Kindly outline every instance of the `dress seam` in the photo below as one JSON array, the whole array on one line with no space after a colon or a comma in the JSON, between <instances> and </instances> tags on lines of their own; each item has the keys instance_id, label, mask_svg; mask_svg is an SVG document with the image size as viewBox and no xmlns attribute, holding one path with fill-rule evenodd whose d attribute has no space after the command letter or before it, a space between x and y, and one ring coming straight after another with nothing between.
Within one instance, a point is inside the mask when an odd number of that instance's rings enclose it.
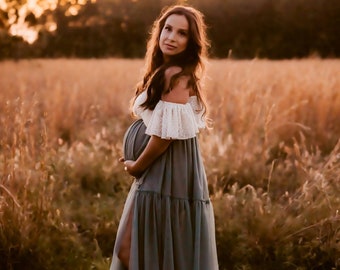
<instances>
[{"instance_id":1,"label":"dress seam","mask_svg":"<svg viewBox=\"0 0 340 270\"><path fill-rule=\"evenodd\" d=\"M164 197L172 199L181 200L183 200L191 202L202 202L208 204L210 203L210 199L205 200L203 199L197 199L183 198L170 195L160 193L155 191L142 190L138 190L135 192L140 193L144 193L158 195L162 198Z\"/></svg>"}]
</instances>

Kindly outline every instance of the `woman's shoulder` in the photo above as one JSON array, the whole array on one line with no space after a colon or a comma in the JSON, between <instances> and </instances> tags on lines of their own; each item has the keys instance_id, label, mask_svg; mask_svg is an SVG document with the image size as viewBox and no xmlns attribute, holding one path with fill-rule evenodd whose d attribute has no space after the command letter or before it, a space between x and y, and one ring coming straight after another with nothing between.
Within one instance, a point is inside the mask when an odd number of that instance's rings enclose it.
<instances>
[{"instance_id":1,"label":"woman's shoulder","mask_svg":"<svg viewBox=\"0 0 340 270\"><path fill-rule=\"evenodd\" d=\"M173 77L174 76L182 72L183 68L179 66L168 66L164 73L165 79L165 93L162 97L162 101L163 100L176 103L187 103L189 95L190 89L191 88L188 83L189 83L189 76L184 74L180 76L173 82L171 81Z\"/></svg>"},{"instance_id":2,"label":"woman's shoulder","mask_svg":"<svg viewBox=\"0 0 340 270\"><path fill-rule=\"evenodd\" d=\"M190 95L190 90L187 86L187 81L183 80L179 80L175 85L171 87L171 90L162 95L162 100L165 101L169 102L176 103L184 104L188 102Z\"/></svg>"},{"instance_id":3,"label":"woman's shoulder","mask_svg":"<svg viewBox=\"0 0 340 270\"><path fill-rule=\"evenodd\" d=\"M166 78L170 78L175 75L181 72L182 72L183 68L179 66L174 65L167 67L165 70L164 74Z\"/></svg>"}]
</instances>

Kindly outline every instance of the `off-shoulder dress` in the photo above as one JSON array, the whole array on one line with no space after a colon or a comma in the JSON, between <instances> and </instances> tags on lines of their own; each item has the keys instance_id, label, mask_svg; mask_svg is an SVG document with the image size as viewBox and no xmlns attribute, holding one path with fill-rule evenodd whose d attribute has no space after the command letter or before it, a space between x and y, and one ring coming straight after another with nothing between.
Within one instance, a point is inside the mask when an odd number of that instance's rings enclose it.
<instances>
[{"instance_id":1,"label":"off-shoulder dress","mask_svg":"<svg viewBox=\"0 0 340 270\"><path fill-rule=\"evenodd\" d=\"M196 135L205 125L200 107L195 96L190 97L188 103L183 104L168 102L160 100L154 110L143 109L140 105L146 100L146 92L142 92L136 99L133 107L134 113L140 117L128 129L124 137L124 159L136 160L146 146L151 135L155 135L165 139L172 139L170 146L139 178L134 180L126 201L117 233L110 270L125 270L117 256L128 217L131 210L133 214L132 219L130 261L130 270L218 270L213 208L209 196L206 176Z\"/></svg>"}]
</instances>

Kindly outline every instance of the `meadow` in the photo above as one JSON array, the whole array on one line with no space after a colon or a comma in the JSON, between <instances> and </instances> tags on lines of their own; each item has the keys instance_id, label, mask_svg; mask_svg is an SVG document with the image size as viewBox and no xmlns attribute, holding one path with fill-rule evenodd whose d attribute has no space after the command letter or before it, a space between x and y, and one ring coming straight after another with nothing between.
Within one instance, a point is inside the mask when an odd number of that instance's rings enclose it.
<instances>
[{"instance_id":1,"label":"meadow","mask_svg":"<svg viewBox=\"0 0 340 270\"><path fill-rule=\"evenodd\" d=\"M277 61L261 60L212 60L208 64L204 87L210 110L211 128L199 133L200 146L206 168L211 198L215 210L216 232L220 270L281 270L340 269L340 61L315 59ZM118 223L126 195L132 180L124 171L118 159L122 154L122 141L126 128L133 122L129 110L129 103L142 72L143 61L118 59L88 60L67 59L45 60L0 61L0 269L23 269L28 270L53 269L108 269Z\"/></svg>"}]
</instances>

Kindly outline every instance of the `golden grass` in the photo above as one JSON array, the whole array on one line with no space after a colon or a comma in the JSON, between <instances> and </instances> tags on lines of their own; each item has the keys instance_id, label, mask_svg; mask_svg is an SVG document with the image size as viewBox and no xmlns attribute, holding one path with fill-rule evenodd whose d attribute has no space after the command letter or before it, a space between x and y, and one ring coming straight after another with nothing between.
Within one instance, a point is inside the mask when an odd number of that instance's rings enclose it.
<instances>
[{"instance_id":1,"label":"golden grass","mask_svg":"<svg viewBox=\"0 0 340 270\"><path fill-rule=\"evenodd\" d=\"M208 66L205 87L214 128L200 134L201 147L215 210L218 251L221 269L335 269L340 266L339 256L340 220L339 214L340 174L340 61L315 59L282 61L255 60L249 61L211 60ZM129 101L134 92L134 86L141 76L142 60L107 59L103 60L60 60L27 60L18 62L6 61L0 64L0 269L103 269L107 269L123 203L131 180L122 170L118 160L122 153L122 140L124 132L132 120L128 112Z\"/></svg>"}]
</instances>

